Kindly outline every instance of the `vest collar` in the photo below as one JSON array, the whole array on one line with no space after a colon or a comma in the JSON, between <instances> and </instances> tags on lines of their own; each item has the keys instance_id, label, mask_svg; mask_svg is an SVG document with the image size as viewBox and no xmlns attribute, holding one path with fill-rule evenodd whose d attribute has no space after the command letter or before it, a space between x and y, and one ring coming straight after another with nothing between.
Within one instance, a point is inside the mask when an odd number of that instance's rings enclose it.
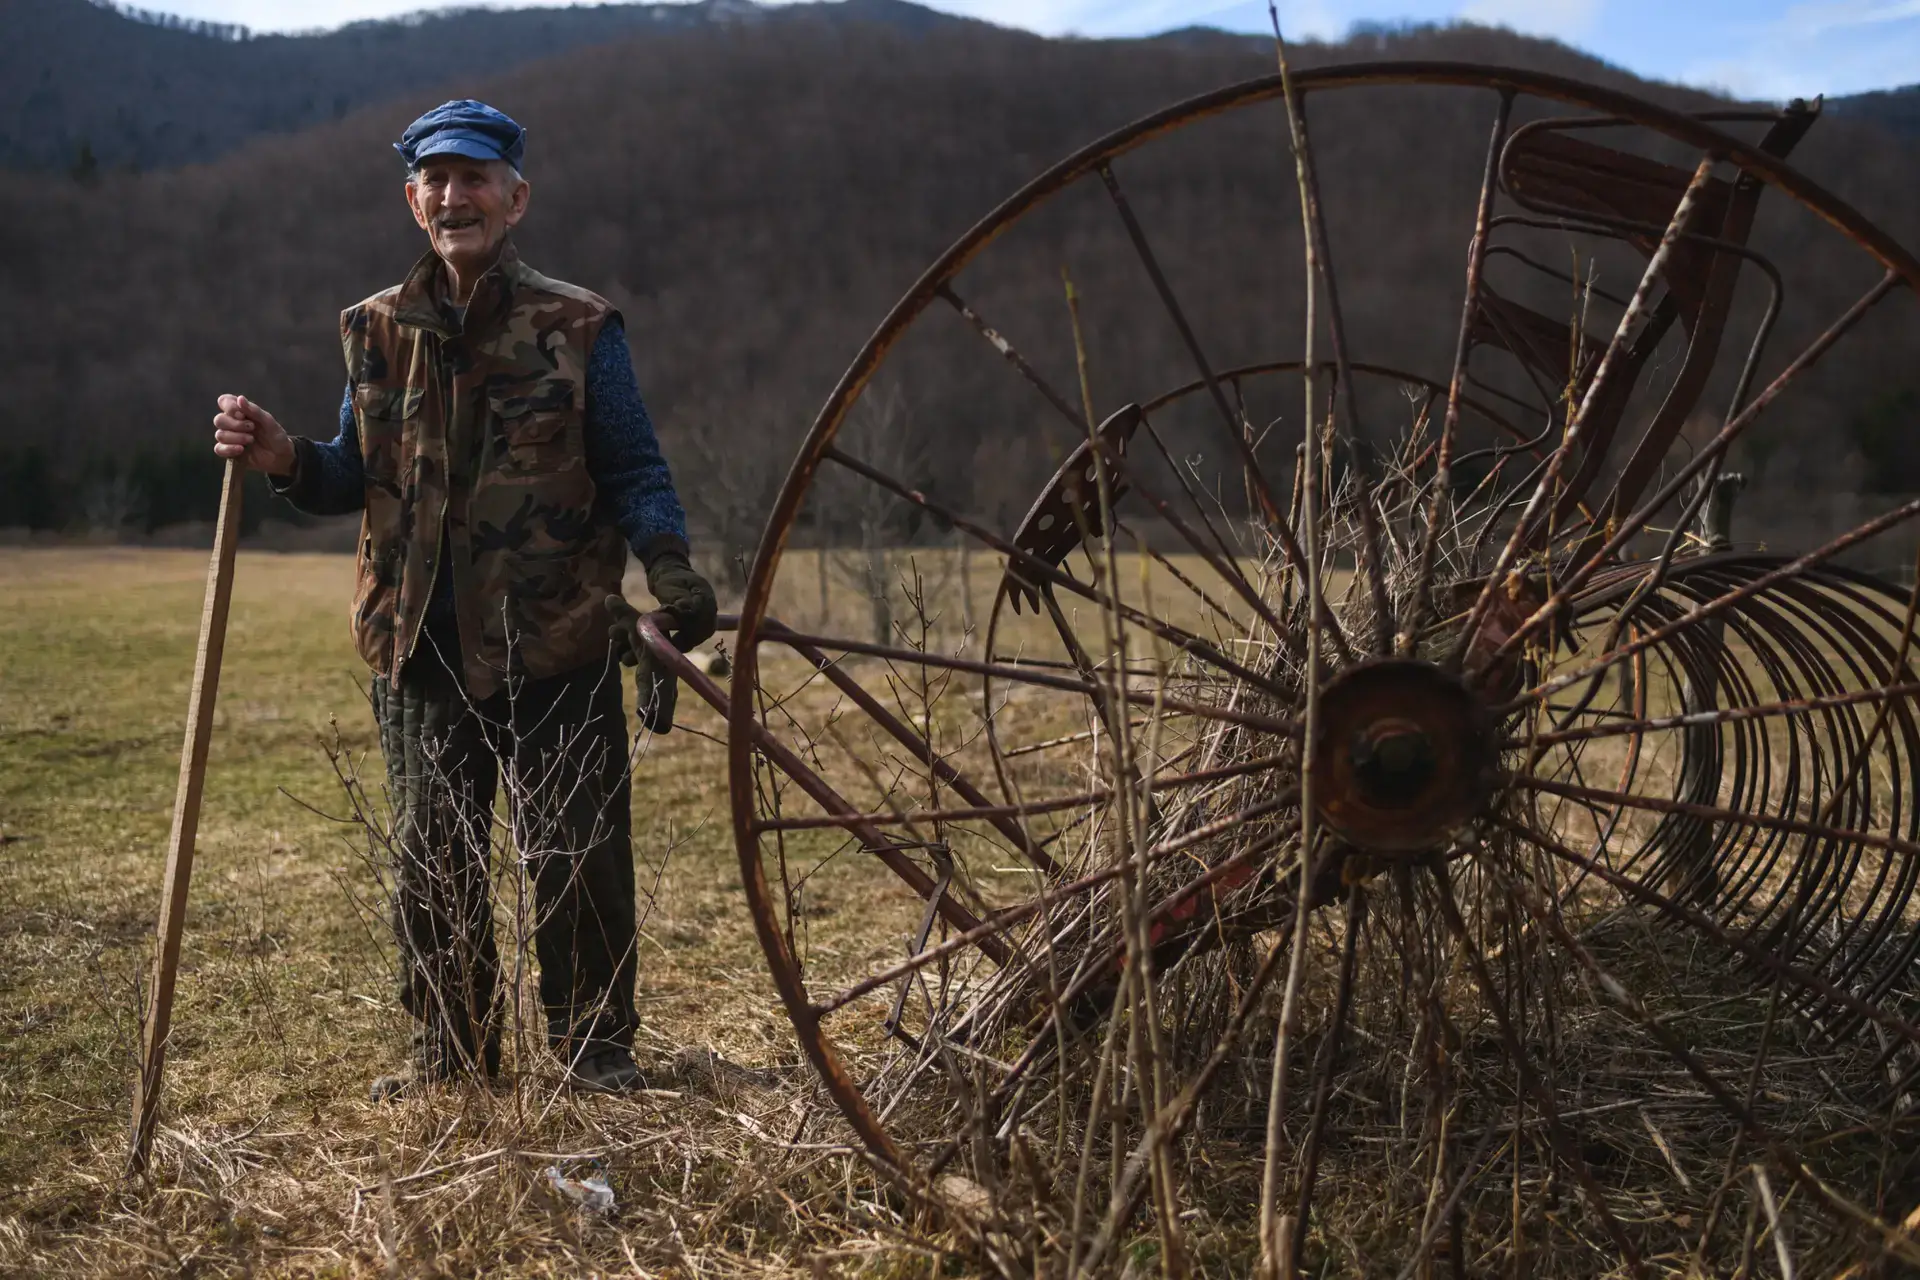
<instances>
[{"instance_id":1,"label":"vest collar","mask_svg":"<svg viewBox=\"0 0 1920 1280\"><path fill-rule=\"evenodd\" d=\"M400 324L425 329L444 338L484 332L500 324L511 310L514 292L522 272L516 248L509 236L493 266L476 281L462 320L452 306L443 261L431 249L416 262L400 286L394 305L394 318Z\"/></svg>"}]
</instances>

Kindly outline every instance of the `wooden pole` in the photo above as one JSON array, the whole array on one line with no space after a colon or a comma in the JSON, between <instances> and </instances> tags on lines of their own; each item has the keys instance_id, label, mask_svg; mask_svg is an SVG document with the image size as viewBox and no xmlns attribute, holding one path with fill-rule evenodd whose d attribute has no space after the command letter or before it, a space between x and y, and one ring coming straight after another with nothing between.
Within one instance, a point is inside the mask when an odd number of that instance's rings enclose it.
<instances>
[{"instance_id":1,"label":"wooden pole","mask_svg":"<svg viewBox=\"0 0 1920 1280\"><path fill-rule=\"evenodd\" d=\"M143 1036L141 1069L135 1085L128 1175L141 1176L147 1170L158 1109L197 830L233 580L245 464L240 458L227 460L191 687L174 814L166 862L158 921L158 943Z\"/></svg>"}]
</instances>

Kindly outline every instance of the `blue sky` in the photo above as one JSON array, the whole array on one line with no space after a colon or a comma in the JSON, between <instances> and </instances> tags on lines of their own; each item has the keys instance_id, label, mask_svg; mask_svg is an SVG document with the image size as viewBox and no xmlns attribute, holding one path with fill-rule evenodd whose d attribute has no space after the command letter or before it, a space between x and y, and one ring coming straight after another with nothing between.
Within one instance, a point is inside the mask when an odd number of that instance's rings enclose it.
<instances>
[{"instance_id":1,"label":"blue sky","mask_svg":"<svg viewBox=\"0 0 1920 1280\"><path fill-rule=\"evenodd\" d=\"M1743 96L1768 99L1856 92L1920 81L1920 0L1346 0L1281 0L1282 23L1290 36L1338 37L1355 21L1474 19L1563 40L1646 76L1729 90ZM1269 29L1265 0L923 0L938 8L1050 34L1135 35L1199 23L1255 32ZM310 29L370 17L473 3L468 0L144 0L144 6L266 30ZM570 0L517 0L517 4L566 3Z\"/></svg>"}]
</instances>

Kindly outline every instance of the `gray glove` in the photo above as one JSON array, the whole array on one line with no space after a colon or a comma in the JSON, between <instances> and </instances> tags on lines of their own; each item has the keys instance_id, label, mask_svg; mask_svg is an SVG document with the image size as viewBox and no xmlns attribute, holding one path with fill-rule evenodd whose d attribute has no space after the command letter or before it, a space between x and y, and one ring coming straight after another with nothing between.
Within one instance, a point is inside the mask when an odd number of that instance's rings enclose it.
<instances>
[{"instance_id":1,"label":"gray glove","mask_svg":"<svg viewBox=\"0 0 1920 1280\"><path fill-rule=\"evenodd\" d=\"M622 663L635 669L636 702L640 724L650 733L663 735L671 731L677 699L677 678L674 672L658 659L638 632L640 613L621 596L609 593L605 603L613 619L608 632L614 651Z\"/></svg>"}]
</instances>

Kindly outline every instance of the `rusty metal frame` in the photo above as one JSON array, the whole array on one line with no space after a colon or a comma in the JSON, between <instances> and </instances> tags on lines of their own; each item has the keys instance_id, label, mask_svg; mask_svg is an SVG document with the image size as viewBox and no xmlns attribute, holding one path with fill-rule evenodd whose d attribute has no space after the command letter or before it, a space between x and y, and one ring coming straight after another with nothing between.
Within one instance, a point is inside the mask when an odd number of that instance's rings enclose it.
<instances>
[{"instance_id":1,"label":"rusty metal frame","mask_svg":"<svg viewBox=\"0 0 1920 1280\"><path fill-rule=\"evenodd\" d=\"M1002 964L1012 961L992 917L981 921L896 849L872 817L855 811L765 728L756 703L761 645L791 646L902 744L919 751L922 739L858 687L827 652L882 651L791 631L769 617L770 594L803 497L823 464L858 465L833 444L845 416L894 344L936 299L947 301L1071 422L1080 417L952 287L956 276L1010 223L1083 178L1104 181L1201 371L1200 379L1153 402L1205 389L1233 425L1220 385L1259 372L1283 372L1288 361L1216 373L1192 338L1113 177L1113 162L1144 144L1199 120L1282 98L1283 78L1276 74L1204 94L1143 118L1068 156L1003 202L950 247L897 302L836 384L801 446L762 534L738 619L733 691L727 695L675 653L653 625L642 626L645 639L706 702L726 714L735 839L747 904L779 994L810 1062L876 1162L914 1185L920 1175L880 1124L820 1024L842 1001L822 1007L810 998L777 917L759 843L768 826L754 814L752 778L756 752L790 775L845 828L928 899L927 925L938 909L958 936L927 948L924 928L914 957L892 974L908 980L929 958L972 946ZM1779 191L1823 219L1886 269L1882 284L1813 346L1814 356L1898 284L1920 293L1920 260L1852 208L1766 149L1714 128L1714 120L1775 119L1755 112L1690 116L1608 89L1542 73L1448 62L1382 62L1316 69L1293 76L1293 89L1303 97L1352 88L1415 85L1489 90L1502 98L1492 147L1500 154L1506 114L1516 96L1582 109L1654 131L1741 170L1741 180ZM1608 555L1714 455L1702 454L1694 468L1666 485L1556 589L1506 642L1509 647L1577 601L1584 606L1614 587L1602 570ZM946 763L928 757L926 763L1046 873L1051 861L1019 825L1019 805L995 805ZM1471 283L1462 330L1462 351L1447 385L1447 423L1437 449L1445 467L1461 406L1474 407L1538 455L1543 435L1529 439L1463 394L1466 335L1477 307ZM1729 591L1710 595L1685 617L1694 619L1777 585L1792 575L1777 563ZM1039 547L1013 546L976 527L955 521L1044 580L1032 585L1049 596L1055 583ZM1718 441L1720 452L1802 364L1797 363L1732 417ZM1670 617L1604 657L1608 663L1632 658L1682 623ZM1549 783L1542 788L1620 805L1625 791ZM1490 229L1484 195L1469 280L1477 283ZM1268 512L1289 543L1286 519L1263 494ZM944 664L996 676L995 663ZM1087 681L1054 677L1056 685L1092 693ZM927 655L889 651L885 656L939 664ZM1559 686L1548 681L1528 694L1542 698ZM1851 1010L1858 1000L1843 990L1834 999ZM923 494L901 494L938 512ZM1354 361L1352 370L1389 372ZM1841 539L1823 554L1859 540ZM1792 566L1818 565L1820 554ZM1920 515L1918 506L1892 518Z\"/></svg>"}]
</instances>

